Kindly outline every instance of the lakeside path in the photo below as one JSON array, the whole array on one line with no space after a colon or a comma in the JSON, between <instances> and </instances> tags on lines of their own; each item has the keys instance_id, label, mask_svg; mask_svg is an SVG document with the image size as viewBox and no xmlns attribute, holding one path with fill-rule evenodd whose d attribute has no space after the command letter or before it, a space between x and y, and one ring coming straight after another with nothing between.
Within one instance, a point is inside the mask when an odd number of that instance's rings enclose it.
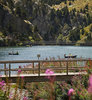
<instances>
[{"instance_id":1,"label":"lakeside path","mask_svg":"<svg viewBox=\"0 0 92 100\"><path fill-rule=\"evenodd\" d=\"M19 76L17 75L11 75L11 77L7 76L8 79L11 80L13 80L11 81L15 83L19 77L22 78L20 77L24 77L24 81L27 82L45 82L49 80L46 78L47 74L40 74L40 76L37 75L39 74L20 74ZM79 76L84 74L88 74L85 72L74 72L76 73L70 72L72 73L69 72L67 76L66 73L54 73L51 77L55 76L55 81L60 81L71 80L73 76ZM2 75L2 79L5 80L6 80L6 76L4 75Z\"/></svg>"}]
</instances>

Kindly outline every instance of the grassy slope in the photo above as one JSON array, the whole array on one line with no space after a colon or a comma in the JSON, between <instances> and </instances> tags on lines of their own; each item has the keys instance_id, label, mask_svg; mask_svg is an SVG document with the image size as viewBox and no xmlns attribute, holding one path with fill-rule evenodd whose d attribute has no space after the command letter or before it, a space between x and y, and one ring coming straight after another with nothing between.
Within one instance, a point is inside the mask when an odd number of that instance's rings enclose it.
<instances>
[{"instance_id":1,"label":"grassy slope","mask_svg":"<svg viewBox=\"0 0 92 100\"><path fill-rule=\"evenodd\" d=\"M70 6L69 4L69 1L67 1L67 4L63 3L65 2L63 2L58 5L53 5L52 8L55 8L53 9L58 10L59 8L59 10L66 6L67 5L67 6L69 10L70 11L75 8L77 11L80 11L80 9L84 9L84 8L86 5L87 3L89 8L89 13L92 17L92 0L75 0L73 3L72 1ZM89 33L91 31L89 30L92 24L88 25L88 26L84 28L85 32L83 35L80 35L80 39L82 39L77 42L81 43L85 43L85 42L87 39L86 33ZM81 31L81 30L80 29L80 31Z\"/></svg>"},{"instance_id":2,"label":"grassy slope","mask_svg":"<svg viewBox=\"0 0 92 100\"><path fill-rule=\"evenodd\" d=\"M63 4L65 3L63 2L58 5L53 5L52 8L57 9L55 10L60 9L61 9L65 6L67 5L69 9L70 10L74 9L75 7L77 11L84 8L87 3L89 6L89 12L91 12L92 14L92 0L75 0L74 2L70 2L73 4L69 6L69 1L67 1L67 4Z\"/></svg>"},{"instance_id":3,"label":"grassy slope","mask_svg":"<svg viewBox=\"0 0 92 100\"><path fill-rule=\"evenodd\" d=\"M87 41L87 37L86 33L90 33L90 28L92 25L91 23L90 25L89 25L86 27L84 27L84 31L85 31L83 35L81 33L80 38L82 39L77 42L79 43L85 43L86 39ZM81 31L81 30L80 29L80 31Z\"/></svg>"}]
</instances>

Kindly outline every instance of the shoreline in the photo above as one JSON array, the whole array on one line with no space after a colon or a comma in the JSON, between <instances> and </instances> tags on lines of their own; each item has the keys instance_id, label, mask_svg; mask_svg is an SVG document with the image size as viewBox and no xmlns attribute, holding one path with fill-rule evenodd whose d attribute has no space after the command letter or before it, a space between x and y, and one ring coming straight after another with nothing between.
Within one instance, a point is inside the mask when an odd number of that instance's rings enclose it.
<instances>
[{"instance_id":1,"label":"shoreline","mask_svg":"<svg viewBox=\"0 0 92 100\"><path fill-rule=\"evenodd\" d=\"M26 45L22 45L18 46L14 45L6 45L0 46L1 47L22 47L20 46L26 47L39 46L92 46L92 43L89 44L87 43L82 44L84 43L80 44L34 44L28 45L30 44Z\"/></svg>"}]
</instances>

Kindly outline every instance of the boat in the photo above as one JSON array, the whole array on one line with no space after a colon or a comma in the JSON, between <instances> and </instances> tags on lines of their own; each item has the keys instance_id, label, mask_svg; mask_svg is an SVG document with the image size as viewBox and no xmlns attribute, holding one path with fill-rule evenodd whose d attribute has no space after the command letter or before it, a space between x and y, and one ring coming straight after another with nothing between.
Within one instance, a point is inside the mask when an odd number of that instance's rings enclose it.
<instances>
[{"instance_id":1,"label":"boat","mask_svg":"<svg viewBox=\"0 0 92 100\"><path fill-rule=\"evenodd\" d=\"M78 56L76 55L68 55L64 54L64 58L76 58Z\"/></svg>"},{"instance_id":2,"label":"boat","mask_svg":"<svg viewBox=\"0 0 92 100\"><path fill-rule=\"evenodd\" d=\"M19 55L19 53L17 52L13 53L15 52L11 52L7 54L12 55Z\"/></svg>"}]
</instances>

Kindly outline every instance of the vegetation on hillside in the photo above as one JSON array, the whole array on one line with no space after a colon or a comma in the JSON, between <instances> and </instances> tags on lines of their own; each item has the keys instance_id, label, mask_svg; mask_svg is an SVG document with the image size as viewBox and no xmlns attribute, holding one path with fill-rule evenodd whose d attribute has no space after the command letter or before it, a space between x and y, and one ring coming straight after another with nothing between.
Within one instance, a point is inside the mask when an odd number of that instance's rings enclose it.
<instances>
[{"instance_id":1,"label":"vegetation on hillside","mask_svg":"<svg viewBox=\"0 0 92 100\"><path fill-rule=\"evenodd\" d=\"M92 30L90 25L92 24L92 0L0 0L0 15L1 13L0 20L0 46L9 45L21 45L30 43L31 44L35 42L36 41L55 41L58 43L64 42L67 43L67 42L70 43L74 42L77 43L86 43L91 42L91 38ZM90 28L90 30L86 32L85 31L86 27Z\"/></svg>"},{"instance_id":2,"label":"vegetation on hillside","mask_svg":"<svg viewBox=\"0 0 92 100\"><path fill-rule=\"evenodd\" d=\"M45 72L46 75L45 80L49 80L45 82L30 82L30 83L26 81L25 82L25 78L27 77L23 76L21 66L19 66L18 73L18 77L15 84L12 83L12 80L9 80L7 76L5 80L5 82L2 78L2 76L0 76L0 100L92 100L92 60L89 59L85 65L84 70L85 68L85 70L81 72L80 70L79 75L77 75L73 76L71 80L65 81L55 81L56 77L54 71L51 69L47 69Z\"/></svg>"}]
</instances>

